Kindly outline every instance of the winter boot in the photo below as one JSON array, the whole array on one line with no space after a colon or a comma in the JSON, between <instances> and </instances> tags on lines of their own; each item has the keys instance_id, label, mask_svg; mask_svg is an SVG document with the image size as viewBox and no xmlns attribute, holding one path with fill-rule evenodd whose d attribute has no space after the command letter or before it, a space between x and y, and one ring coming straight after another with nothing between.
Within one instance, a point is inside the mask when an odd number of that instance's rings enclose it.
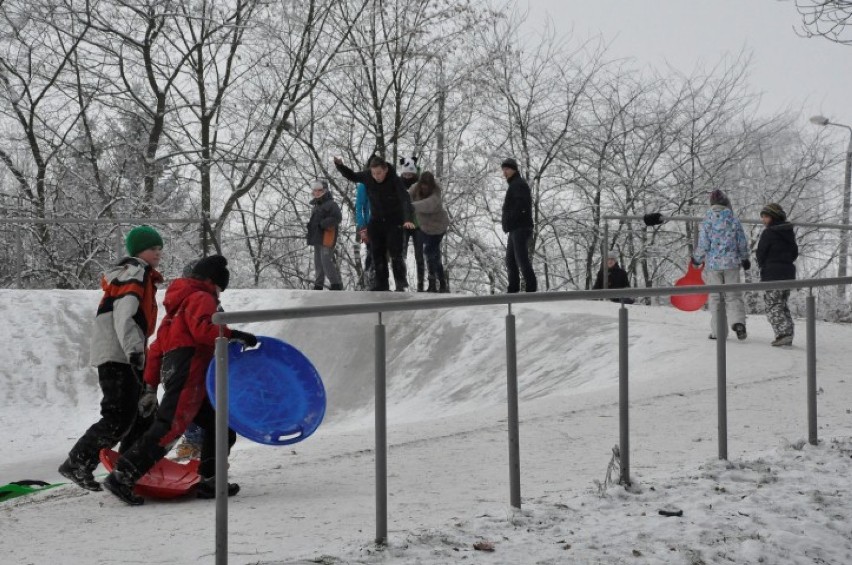
<instances>
[{"instance_id":1,"label":"winter boot","mask_svg":"<svg viewBox=\"0 0 852 565\"><path fill-rule=\"evenodd\" d=\"M330 286L330 290L333 291L342 291L343 289L343 284L341 283L332 283Z\"/></svg>"},{"instance_id":2,"label":"winter boot","mask_svg":"<svg viewBox=\"0 0 852 565\"><path fill-rule=\"evenodd\" d=\"M436 279L432 277L428 278L428 286L426 291L430 293L435 293L437 292L436 283Z\"/></svg>"},{"instance_id":3,"label":"winter boot","mask_svg":"<svg viewBox=\"0 0 852 565\"><path fill-rule=\"evenodd\" d=\"M445 279L441 278L439 282L440 283L438 291L440 293L449 293L449 291L447 283Z\"/></svg>"},{"instance_id":4,"label":"winter boot","mask_svg":"<svg viewBox=\"0 0 852 565\"><path fill-rule=\"evenodd\" d=\"M321 285L314 285L312 289L316 291L316 290L321 291L323 290L323 286Z\"/></svg>"},{"instance_id":5,"label":"winter boot","mask_svg":"<svg viewBox=\"0 0 852 565\"><path fill-rule=\"evenodd\" d=\"M395 277L395 292L405 292L409 285L405 278L399 278Z\"/></svg>"},{"instance_id":6,"label":"winter boot","mask_svg":"<svg viewBox=\"0 0 852 565\"><path fill-rule=\"evenodd\" d=\"M208 478L202 478L196 488L196 496L201 499L213 499L216 497L215 482L215 476ZM239 484L235 483L228 483L228 496L230 497L236 495L240 490Z\"/></svg>"},{"instance_id":7,"label":"winter boot","mask_svg":"<svg viewBox=\"0 0 852 565\"><path fill-rule=\"evenodd\" d=\"M791 346L793 341L793 335L787 335L783 336L779 336L770 344L775 347L782 346Z\"/></svg>"},{"instance_id":8,"label":"winter boot","mask_svg":"<svg viewBox=\"0 0 852 565\"><path fill-rule=\"evenodd\" d=\"M110 492L128 505L143 505L144 499L133 492L133 483L126 474L120 471L115 470L108 475L104 481L103 486Z\"/></svg>"},{"instance_id":9,"label":"winter boot","mask_svg":"<svg viewBox=\"0 0 852 565\"><path fill-rule=\"evenodd\" d=\"M747 337L746 326L742 323L735 323L732 327L737 336L738 340L745 340Z\"/></svg>"},{"instance_id":10,"label":"winter boot","mask_svg":"<svg viewBox=\"0 0 852 565\"><path fill-rule=\"evenodd\" d=\"M102 491L101 484L94 479L91 466L80 463L75 459L69 456L62 465L58 468L58 472L63 476L82 488L92 491Z\"/></svg>"}]
</instances>

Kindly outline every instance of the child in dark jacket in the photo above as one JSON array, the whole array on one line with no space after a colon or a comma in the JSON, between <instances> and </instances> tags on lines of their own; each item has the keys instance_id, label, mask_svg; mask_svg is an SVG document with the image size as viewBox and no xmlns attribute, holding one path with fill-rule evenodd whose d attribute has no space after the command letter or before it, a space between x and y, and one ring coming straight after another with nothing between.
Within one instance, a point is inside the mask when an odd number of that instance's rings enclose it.
<instances>
[{"instance_id":1,"label":"child in dark jacket","mask_svg":"<svg viewBox=\"0 0 852 565\"><path fill-rule=\"evenodd\" d=\"M312 211L307 227L307 243L314 247L315 280L313 290L323 290L325 277L329 279L331 290L344 290L339 270L333 258L338 237L339 225L342 220L341 212L330 191L326 180L318 179L312 184L311 188L313 197L311 201Z\"/></svg>"},{"instance_id":2,"label":"child in dark jacket","mask_svg":"<svg viewBox=\"0 0 852 565\"><path fill-rule=\"evenodd\" d=\"M609 289L630 288L629 278L627 273L618 263L618 254L614 251L609 251L607 258L607 286ZM596 280L592 288L594 290L603 289L603 270L599 269ZM611 302L631 304L635 303L634 299L628 297L619 299L611 299Z\"/></svg>"},{"instance_id":3,"label":"child in dark jacket","mask_svg":"<svg viewBox=\"0 0 852 565\"><path fill-rule=\"evenodd\" d=\"M798 256L798 249L793 226L786 221L787 217L782 207L775 203L769 203L761 211L760 216L765 228L761 234L756 253L757 262L760 269L761 281L791 280L796 278L796 269L794 263ZM787 346L792 344L794 332L794 324L788 305L790 290L768 290L763 293L767 318L773 329L776 336L772 346Z\"/></svg>"},{"instance_id":4,"label":"child in dark jacket","mask_svg":"<svg viewBox=\"0 0 852 565\"><path fill-rule=\"evenodd\" d=\"M143 499L132 492L136 482L161 460L193 420L205 431L198 473L201 479L196 492L200 498L215 498L215 413L206 395L205 380L206 369L214 354L215 341L219 334L219 328L211 319L218 309L218 294L227 288L230 279L225 257L215 255L203 259L194 265L190 277L177 279L168 288L164 301L166 314L157 333L157 339L149 349L149 361L145 373L145 392L139 403L140 414L156 413L154 423L132 447L122 455L113 471L104 481L104 487L125 502L132 505L143 504ZM254 335L225 327L224 336L254 347L258 342ZM165 388L162 402L158 407L156 390L159 383ZM239 485L229 484L228 496L239 492ZM236 441L236 434L229 429L229 447Z\"/></svg>"},{"instance_id":5,"label":"child in dark jacket","mask_svg":"<svg viewBox=\"0 0 852 565\"><path fill-rule=\"evenodd\" d=\"M137 405L143 390L142 374L145 362L146 341L153 333L157 320L156 285L163 281L157 269L161 259L163 241L159 233L151 227L142 225L129 231L124 241L128 256L103 275L101 283L104 293L98 308L92 332L91 353L91 364L97 367L99 382L103 395L101 403L101 419L90 427L76 443L58 470L60 474L86 490L101 491L101 485L94 479L93 472L98 464L98 453L103 448L111 448L121 440L121 451L127 450L150 424L150 420L137 415Z\"/></svg>"}]
</instances>

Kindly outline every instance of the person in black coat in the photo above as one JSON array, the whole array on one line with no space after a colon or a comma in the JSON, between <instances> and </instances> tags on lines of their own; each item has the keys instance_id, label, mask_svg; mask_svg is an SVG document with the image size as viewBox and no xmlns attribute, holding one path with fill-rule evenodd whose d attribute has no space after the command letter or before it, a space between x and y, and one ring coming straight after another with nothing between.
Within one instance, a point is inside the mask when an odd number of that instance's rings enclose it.
<instances>
[{"instance_id":1,"label":"person in black coat","mask_svg":"<svg viewBox=\"0 0 852 565\"><path fill-rule=\"evenodd\" d=\"M517 293L520 289L520 275L524 278L526 292L535 292L537 288L537 281L529 255L529 242L533 236L534 223L533 225L531 191L526 181L519 173L517 161L511 157L502 162L501 166L503 175L508 184L502 209L502 230L508 234L506 257L506 262L508 281L507 293Z\"/></svg>"},{"instance_id":2,"label":"person in black coat","mask_svg":"<svg viewBox=\"0 0 852 565\"><path fill-rule=\"evenodd\" d=\"M405 289L399 287L399 281L404 281L406 277L404 268L399 273L402 264L403 229L414 229L413 210L408 192L393 167L380 157L374 155L369 162L369 170L355 172L344 165L341 158L337 157L333 161L340 174L352 182L365 184L370 207L370 218L367 228L367 233L371 246L372 258L376 276L373 291L389 291L388 254L394 267L394 278L398 281L397 292Z\"/></svg>"},{"instance_id":3,"label":"person in black coat","mask_svg":"<svg viewBox=\"0 0 852 565\"><path fill-rule=\"evenodd\" d=\"M624 269L620 267L617 261L618 257L616 251L610 251L607 258L607 289L631 288L628 275ZM603 272L601 268L598 272L596 280L593 286L593 290L598 290L603 289ZM633 298L615 299L611 299L612 302L620 303L622 300L628 304L634 304Z\"/></svg>"},{"instance_id":4,"label":"person in black coat","mask_svg":"<svg viewBox=\"0 0 852 565\"><path fill-rule=\"evenodd\" d=\"M765 228L761 234L756 251L756 257L762 281L792 280L796 278L796 269L794 263L798 256L798 248L793 227L787 220L786 213L781 206L775 203L769 203L761 211L760 216ZM794 330L793 320L788 305L790 290L767 290L764 294L766 314L777 338L772 342L773 346L792 345Z\"/></svg>"},{"instance_id":5,"label":"person in black coat","mask_svg":"<svg viewBox=\"0 0 852 565\"><path fill-rule=\"evenodd\" d=\"M338 236L338 227L342 220L341 210L333 198L329 190L327 181L318 178L312 185L312 213L307 226L307 243L314 247L315 280L313 290L322 290L325 278L328 277L331 290L343 290L342 280L337 266L334 260L334 251Z\"/></svg>"}]
</instances>

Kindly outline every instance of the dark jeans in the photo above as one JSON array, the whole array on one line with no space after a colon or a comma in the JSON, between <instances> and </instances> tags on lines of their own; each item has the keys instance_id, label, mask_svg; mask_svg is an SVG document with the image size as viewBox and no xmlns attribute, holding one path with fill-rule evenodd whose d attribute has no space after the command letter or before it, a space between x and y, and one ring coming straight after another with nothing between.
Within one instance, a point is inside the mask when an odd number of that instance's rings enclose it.
<instances>
[{"instance_id":1,"label":"dark jeans","mask_svg":"<svg viewBox=\"0 0 852 565\"><path fill-rule=\"evenodd\" d=\"M141 376L127 363L107 362L97 367L99 382L103 395L101 402L101 419L90 427L76 443L69 453L69 457L90 469L97 467L99 451L103 448L112 448L121 440L120 452L125 452L140 437L153 421L153 417L143 418L138 414L138 403L143 387Z\"/></svg>"},{"instance_id":2,"label":"dark jeans","mask_svg":"<svg viewBox=\"0 0 852 565\"><path fill-rule=\"evenodd\" d=\"M190 366L194 348L186 347L168 352L163 359L162 375L168 375L162 382L165 392L156 413L154 421L148 429L134 445L119 459L117 470L128 475L135 482L144 475L161 459L165 456L183 432L189 421L195 422L204 432L201 451L201 461L198 474L203 478L213 477L215 470L215 412L206 395L199 403L184 403L187 398L186 392ZM236 442L236 434L230 428L228 434L229 448ZM169 437L174 437L174 441L168 442ZM191 409L195 414L186 412ZM196 411L192 406L198 406Z\"/></svg>"},{"instance_id":3,"label":"dark jeans","mask_svg":"<svg viewBox=\"0 0 852 565\"><path fill-rule=\"evenodd\" d=\"M444 279L444 271L442 263L440 244L445 234L433 235L422 233L424 252L428 266L429 276L429 280L434 279L438 281L442 287L446 286Z\"/></svg>"},{"instance_id":4,"label":"dark jeans","mask_svg":"<svg viewBox=\"0 0 852 565\"><path fill-rule=\"evenodd\" d=\"M426 234L418 228L414 230L404 229L404 240L402 253L403 261L407 255L409 242L413 240L417 278L418 284L422 286L424 279L425 264L424 257L424 247Z\"/></svg>"},{"instance_id":5,"label":"dark jeans","mask_svg":"<svg viewBox=\"0 0 852 565\"><path fill-rule=\"evenodd\" d=\"M506 256L506 262L508 282L507 293L517 293L520 289L520 276L523 275L526 292L535 292L537 288L537 281L529 255L528 245L533 233L533 228L519 228L509 232L508 237Z\"/></svg>"},{"instance_id":6,"label":"dark jeans","mask_svg":"<svg viewBox=\"0 0 852 565\"><path fill-rule=\"evenodd\" d=\"M373 290L380 291L385 291L389 290L388 254L393 265L395 281L405 280L404 262L402 260L403 234L403 226L377 220L372 220L368 225L368 236L370 241L372 258L375 272L375 282Z\"/></svg>"}]
</instances>

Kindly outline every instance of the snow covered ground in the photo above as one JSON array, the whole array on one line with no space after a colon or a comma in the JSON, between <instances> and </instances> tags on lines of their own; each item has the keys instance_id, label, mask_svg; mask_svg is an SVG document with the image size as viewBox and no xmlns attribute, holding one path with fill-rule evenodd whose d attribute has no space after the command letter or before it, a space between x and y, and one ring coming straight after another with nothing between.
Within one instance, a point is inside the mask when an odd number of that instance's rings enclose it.
<instances>
[{"instance_id":1,"label":"snow covered ground","mask_svg":"<svg viewBox=\"0 0 852 565\"><path fill-rule=\"evenodd\" d=\"M311 438L289 447L268 447L240 440L232 454L230 472L243 490L230 501L230 562L235 564L356 563L852 563L852 490L852 424L850 420L852 327L818 322L820 446L807 446L804 323L799 320L797 342L791 350L770 348L770 327L762 317L750 317L748 341L728 340L729 462L717 460L715 344L707 339L709 314L630 306L631 458L634 487L602 486L618 434L617 304L601 302L514 306L519 344L522 510L510 508L505 396L504 307L384 314L388 337L389 546L376 548L372 411L373 316L360 316L251 324L244 329L285 339L307 353L323 375L329 403L325 422ZM60 481L56 469L75 440L97 418L99 394L94 370L87 367L88 328L98 300L96 291L0 291L0 340L7 345L0 359L0 484L25 478ZM107 493L90 493L69 485L0 504L0 564L213 563L215 503L192 499L127 507ZM231 290L222 296L228 311L317 303L417 299L413 294ZM682 517L660 516L660 509L683 510Z\"/></svg>"}]
</instances>

